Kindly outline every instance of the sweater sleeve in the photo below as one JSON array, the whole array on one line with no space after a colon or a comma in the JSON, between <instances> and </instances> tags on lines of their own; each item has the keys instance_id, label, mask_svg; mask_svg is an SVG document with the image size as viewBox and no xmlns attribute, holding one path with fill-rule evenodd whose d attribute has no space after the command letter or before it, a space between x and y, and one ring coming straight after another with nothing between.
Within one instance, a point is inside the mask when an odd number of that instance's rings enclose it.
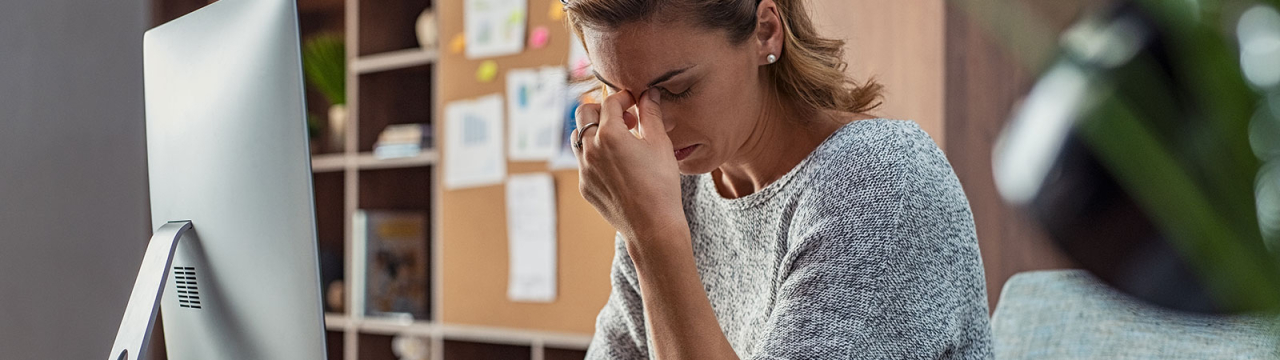
<instances>
[{"instance_id":1,"label":"sweater sleeve","mask_svg":"<svg viewBox=\"0 0 1280 360\"><path fill-rule=\"evenodd\" d=\"M837 177L842 183L822 187L822 195L813 197L796 215L788 251L784 256L775 305L763 339L754 353L756 359L905 359L991 358L984 276L969 207L960 186L940 150L930 143L903 144L901 161L889 164L870 164L856 172L864 175ZM830 171L853 171L833 166Z\"/></svg>"},{"instance_id":2,"label":"sweater sleeve","mask_svg":"<svg viewBox=\"0 0 1280 360\"><path fill-rule=\"evenodd\" d=\"M611 293L604 307L597 316L595 332L585 358L589 360L622 359L648 359L648 352L646 326L644 320L642 301L639 290L638 279L634 265L625 248L621 235L616 235L615 240L615 252L611 273Z\"/></svg>"}]
</instances>

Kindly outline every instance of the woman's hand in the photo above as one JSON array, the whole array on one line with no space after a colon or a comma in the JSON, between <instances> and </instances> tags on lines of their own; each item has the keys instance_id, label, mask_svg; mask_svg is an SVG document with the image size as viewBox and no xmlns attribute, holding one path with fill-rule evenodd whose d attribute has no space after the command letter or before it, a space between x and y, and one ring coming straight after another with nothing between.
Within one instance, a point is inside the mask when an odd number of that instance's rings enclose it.
<instances>
[{"instance_id":1,"label":"woman's hand","mask_svg":"<svg viewBox=\"0 0 1280 360\"><path fill-rule=\"evenodd\" d=\"M682 208L679 172L672 144L665 131L658 90L647 90L638 100L627 90L607 97L602 104L583 104L576 111L577 130L573 132L571 140L581 139L581 148L574 148L579 163L580 193L616 229L622 234L629 248L668 245L655 243L667 239L688 239L689 227ZM583 132L584 126L593 123L599 123ZM639 110L634 113L629 110L635 105Z\"/></svg>"},{"instance_id":2,"label":"woman's hand","mask_svg":"<svg viewBox=\"0 0 1280 360\"><path fill-rule=\"evenodd\" d=\"M584 104L576 110L577 127L571 140L581 139L582 147L575 149L580 168L580 192L622 235L636 270L654 354L663 359L737 359L737 355L721 330L698 273L692 248L688 222L684 215L681 197L679 172L672 143L666 134L657 90L647 90L638 101L625 91L608 97L600 104ZM633 106L639 107L636 113L629 112ZM583 127L598 122L598 126Z\"/></svg>"}]
</instances>

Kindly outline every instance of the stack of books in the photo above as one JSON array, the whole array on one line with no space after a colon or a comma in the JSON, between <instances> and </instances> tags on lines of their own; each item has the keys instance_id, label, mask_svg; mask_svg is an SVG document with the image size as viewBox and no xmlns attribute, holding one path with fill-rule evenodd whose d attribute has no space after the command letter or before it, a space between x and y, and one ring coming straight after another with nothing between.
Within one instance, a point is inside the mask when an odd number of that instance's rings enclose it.
<instances>
[{"instance_id":1,"label":"stack of books","mask_svg":"<svg viewBox=\"0 0 1280 360\"><path fill-rule=\"evenodd\" d=\"M379 159L400 158L417 156L425 149L429 149L432 138L432 127L428 124L398 124L387 126L380 134L374 146L374 156Z\"/></svg>"}]
</instances>

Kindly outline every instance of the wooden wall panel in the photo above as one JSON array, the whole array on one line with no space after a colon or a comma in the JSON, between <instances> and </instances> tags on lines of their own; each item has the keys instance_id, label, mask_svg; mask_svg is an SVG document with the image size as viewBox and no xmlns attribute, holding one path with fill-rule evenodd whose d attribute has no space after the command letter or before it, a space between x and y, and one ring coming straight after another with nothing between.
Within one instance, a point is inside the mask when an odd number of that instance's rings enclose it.
<instances>
[{"instance_id":1,"label":"wooden wall panel","mask_svg":"<svg viewBox=\"0 0 1280 360\"><path fill-rule=\"evenodd\" d=\"M1004 204L996 191L991 174L991 149L1015 101L1022 96L1035 78L1012 56L1014 51L988 32L998 27L987 23L975 23L969 12L940 0L883 1L873 0L812 0L811 7L815 21L825 35L848 41L846 51L849 73L856 79L875 78L886 87L884 106L875 114L887 117L914 120L933 137L946 152L964 186L973 210L986 273L990 306L993 310L1004 282L1015 273L1030 270L1069 267L1069 263L1048 240L1038 227ZM1024 9L1071 15L1080 8L1046 2L1026 1ZM992 11L997 2L973 0L979 9L1014 17L1013 11ZM1054 18L1045 31L1063 28L1069 19Z\"/></svg>"},{"instance_id":2,"label":"wooden wall panel","mask_svg":"<svg viewBox=\"0 0 1280 360\"><path fill-rule=\"evenodd\" d=\"M886 88L883 106L872 114L890 118L914 120L935 139L939 146L944 146L947 134L944 130L944 49L944 23L945 5L943 0L886 1L882 0L810 0L810 11L819 29L825 36L847 40L845 58L849 66L847 70L856 81L874 78Z\"/></svg>"},{"instance_id":3,"label":"wooden wall panel","mask_svg":"<svg viewBox=\"0 0 1280 360\"><path fill-rule=\"evenodd\" d=\"M557 301L552 303L520 303L507 300L508 257L504 187L496 186L443 192L441 201L441 320L446 323L492 326L589 334L593 332L595 318L608 296L610 289L609 274L613 251L613 230L578 193L577 170L553 172L556 181L558 250ZM454 100L467 99L494 93L505 93L505 74L512 69L566 64L569 44L568 31L564 24L547 17L551 5L559 6L559 0L530 0L528 10L530 27L545 26L551 31L551 42L542 49L529 49L517 55L493 58L500 71L495 81L484 83L476 81L475 72L481 62L448 51L449 40L463 31L463 2L459 0L439 0L437 4L441 41L445 50L441 53L438 92L442 105ZM512 162L507 165L509 174L547 171L544 162ZM444 134L443 107L437 110L436 134Z\"/></svg>"},{"instance_id":4,"label":"wooden wall panel","mask_svg":"<svg viewBox=\"0 0 1280 360\"><path fill-rule=\"evenodd\" d=\"M1078 3L1067 9L1057 2L1022 1L1015 4L1028 11L1020 15L1011 12L991 11L980 23L971 11L962 10L955 2L947 9L946 24L946 152L965 189L973 211L985 268L990 307L994 310L1004 284L1013 274L1025 271L1075 267L1048 238L1041 228L1017 210L1005 204L997 192L992 175L991 151L998 136L1016 103L1029 89L1039 75L1023 65L1027 59L1016 56L1040 56L1044 49L1020 48L1000 41L994 32L1004 24L1011 24L1006 16L1042 16L1043 30L1053 34L1062 30L1084 6ZM972 1L986 7L994 6L989 1ZM1056 46L1051 42L1037 46Z\"/></svg>"}]
</instances>

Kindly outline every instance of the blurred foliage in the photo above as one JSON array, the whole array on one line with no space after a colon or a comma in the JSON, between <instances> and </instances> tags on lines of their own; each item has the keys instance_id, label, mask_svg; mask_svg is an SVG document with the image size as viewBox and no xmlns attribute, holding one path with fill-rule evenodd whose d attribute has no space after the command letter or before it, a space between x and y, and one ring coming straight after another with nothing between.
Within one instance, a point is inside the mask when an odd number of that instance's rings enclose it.
<instances>
[{"instance_id":1,"label":"blurred foliage","mask_svg":"<svg viewBox=\"0 0 1280 360\"><path fill-rule=\"evenodd\" d=\"M1113 91L1090 113L1084 115L1078 130L1111 172L1136 199L1169 240L1200 273L1205 284L1225 307L1240 310L1280 310L1280 271L1273 255L1266 250L1259 228L1254 195L1254 182L1260 163L1249 148L1249 121L1261 95L1249 86L1242 72L1233 34L1221 30L1236 28L1227 24L1220 11L1222 4L1215 1L1176 1L1150 0L1138 2L1157 26L1161 59L1143 52L1121 67L1108 71L1102 83Z\"/></svg>"},{"instance_id":2,"label":"blurred foliage","mask_svg":"<svg viewBox=\"0 0 1280 360\"><path fill-rule=\"evenodd\" d=\"M317 90L333 105L345 104L345 81L346 77L345 48L343 35L339 33L325 33L311 37L303 44L302 53L303 67L309 84Z\"/></svg>"},{"instance_id":3,"label":"blurred foliage","mask_svg":"<svg viewBox=\"0 0 1280 360\"><path fill-rule=\"evenodd\" d=\"M1196 269L1204 284L1225 308L1238 311L1280 310L1280 255L1269 250L1263 231L1280 215L1260 212L1280 209L1273 197L1280 193L1280 184L1258 173L1261 166L1280 163L1278 157L1253 150L1280 142L1276 135L1254 129L1280 124L1273 109L1280 94L1276 83L1260 84L1246 76L1237 31L1242 12L1261 6L1270 6L1272 13L1280 1L1150 0L1116 1L1082 18L1062 36L1043 26L1021 1L987 1L959 0L954 3L1010 49L1022 66L1034 72L1061 65L1079 69L1088 82L1089 102L1077 109L1075 130L1092 152L1160 230L1164 238ZM1134 51L1090 48L1141 36L1141 48ZM1071 31L1082 28L1092 33L1073 43ZM1264 66L1280 68L1280 56L1263 61ZM1122 62L1110 58L1121 52ZM1268 35L1280 39L1280 30ZM1266 45L1280 47L1280 40Z\"/></svg>"}]
</instances>

